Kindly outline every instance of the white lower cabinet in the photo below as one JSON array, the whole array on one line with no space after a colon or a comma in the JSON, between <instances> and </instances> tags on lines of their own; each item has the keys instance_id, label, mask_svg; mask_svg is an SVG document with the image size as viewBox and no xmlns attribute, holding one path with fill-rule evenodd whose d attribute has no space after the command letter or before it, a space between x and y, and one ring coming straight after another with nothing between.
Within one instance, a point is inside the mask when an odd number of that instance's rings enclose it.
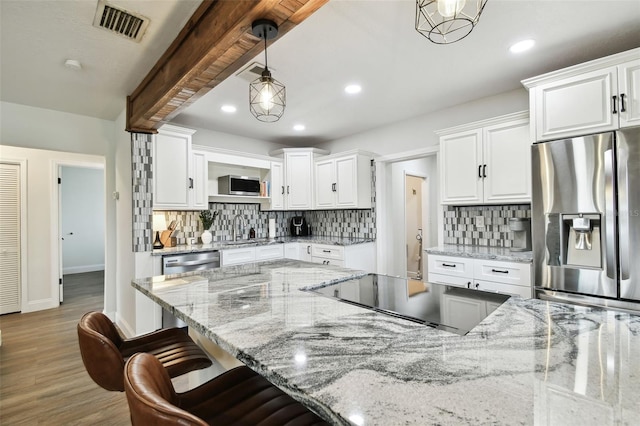
<instances>
[{"instance_id":1,"label":"white lower cabinet","mask_svg":"<svg viewBox=\"0 0 640 426\"><path fill-rule=\"evenodd\" d=\"M241 248L231 249L226 249L221 251L221 266L227 266L231 265L247 263L255 261L256 247L245 247Z\"/></svg>"},{"instance_id":2,"label":"white lower cabinet","mask_svg":"<svg viewBox=\"0 0 640 426\"><path fill-rule=\"evenodd\" d=\"M285 244L285 258L312 262L320 264L332 265L367 271L372 273L376 272L375 253L375 243L365 243L346 246L340 246L329 244L324 244L300 242L298 243L289 243Z\"/></svg>"},{"instance_id":3,"label":"white lower cabinet","mask_svg":"<svg viewBox=\"0 0 640 426\"><path fill-rule=\"evenodd\" d=\"M221 266L225 266L248 263L258 261L281 259L284 257L284 244L274 244L270 245L237 248L233 249L226 249L221 251Z\"/></svg>"},{"instance_id":4,"label":"white lower cabinet","mask_svg":"<svg viewBox=\"0 0 640 426\"><path fill-rule=\"evenodd\" d=\"M433 283L456 286L485 291L519 296L525 298L532 298L531 273L531 264L467 258L462 257L434 255L428 254L428 281Z\"/></svg>"},{"instance_id":5,"label":"white lower cabinet","mask_svg":"<svg viewBox=\"0 0 640 426\"><path fill-rule=\"evenodd\" d=\"M273 245L259 246L255 247L255 260L257 261L277 259L282 259L284 256L284 244L271 244Z\"/></svg>"}]
</instances>

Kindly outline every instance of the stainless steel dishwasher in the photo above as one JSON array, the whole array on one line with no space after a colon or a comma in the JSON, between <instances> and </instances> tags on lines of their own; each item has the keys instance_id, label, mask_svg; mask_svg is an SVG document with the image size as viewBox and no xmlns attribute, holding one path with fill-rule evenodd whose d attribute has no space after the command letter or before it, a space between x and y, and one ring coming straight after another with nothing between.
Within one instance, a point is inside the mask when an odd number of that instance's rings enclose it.
<instances>
[{"instance_id":1,"label":"stainless steel dishwasher","mask_svg":"<svg viewBox=\"0 0 640 426\"><path fill-rule=\"evenodd\" d=\"M191 253L179 254L168 256L163 256L162 269L163 275L204 270L220 267L220 251L208 251L210 252ZM188 326L183 322L165 309L162 309L162 328L177 327L181 328Z\"/></svg>"},{"instance_id":2,"label":"stainless steel dishwasher","mask_svg":"<svg viewBox=\"0 0 640 426\"><path fill-rule=\"evenodd\" d=\"M191 253L179 254L167 256L163 256L163 264L162 273L166 275L171 274L195 271L210 269L220 267L220 251L209 251L207 252Z\"/></svg>"}]
</instances>

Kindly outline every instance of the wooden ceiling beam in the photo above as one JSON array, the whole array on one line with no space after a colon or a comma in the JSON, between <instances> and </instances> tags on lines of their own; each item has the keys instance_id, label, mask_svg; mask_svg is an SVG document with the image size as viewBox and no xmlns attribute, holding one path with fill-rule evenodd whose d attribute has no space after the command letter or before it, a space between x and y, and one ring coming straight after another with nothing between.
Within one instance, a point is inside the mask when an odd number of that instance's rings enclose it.
<instances>
[{"instance_id":1,"label":"wooden ceiling beam","mask_svg":"<svg viewBox=\"0 0 640 426\"><path fill-rule=\"evenodd\" d=\"M278 38L298 25L329 0L204 0L171 45L131 95L127 96L127 119L126 130L132 132L155 133L160 126L175 116L225 79L239 70L264 49L264 43L251 33L251 23L257 19L271 19L279 25Z\"/></svg>"}]
</instances>

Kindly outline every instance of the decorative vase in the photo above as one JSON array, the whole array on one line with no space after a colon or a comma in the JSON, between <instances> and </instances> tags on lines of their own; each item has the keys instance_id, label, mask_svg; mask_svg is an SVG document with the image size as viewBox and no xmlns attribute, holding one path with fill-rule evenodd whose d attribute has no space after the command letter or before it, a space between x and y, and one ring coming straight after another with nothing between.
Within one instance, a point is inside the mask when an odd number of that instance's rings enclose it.
<instances>
[{"instance_id":1,"label":"decorative vase","mask_svg":"<svg viewBox=\"0 0 640 426\"><path fill-rule=\"evenodd\" d=\"M212 242L213 238L213 237L210 231L209 230L205 230L201 235L202 244L209 244Z\"/></svg>"}]
</instances>

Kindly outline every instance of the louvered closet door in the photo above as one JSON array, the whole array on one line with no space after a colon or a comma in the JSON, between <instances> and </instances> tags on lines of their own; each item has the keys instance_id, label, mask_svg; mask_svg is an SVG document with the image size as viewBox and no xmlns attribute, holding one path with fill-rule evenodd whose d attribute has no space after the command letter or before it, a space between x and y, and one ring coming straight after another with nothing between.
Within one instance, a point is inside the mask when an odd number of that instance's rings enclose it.
<instances>
[{"instance_id":1,"label":"louvered closet door","mask_svg":"<svg viewBox=\"0 0 640 426\"><path fill-rule=\"evenodd\" d=\"M20 251L20 166L11 164L0 164L0 314L20 311L21 272Z\"/></svg>"}]
</instances>

